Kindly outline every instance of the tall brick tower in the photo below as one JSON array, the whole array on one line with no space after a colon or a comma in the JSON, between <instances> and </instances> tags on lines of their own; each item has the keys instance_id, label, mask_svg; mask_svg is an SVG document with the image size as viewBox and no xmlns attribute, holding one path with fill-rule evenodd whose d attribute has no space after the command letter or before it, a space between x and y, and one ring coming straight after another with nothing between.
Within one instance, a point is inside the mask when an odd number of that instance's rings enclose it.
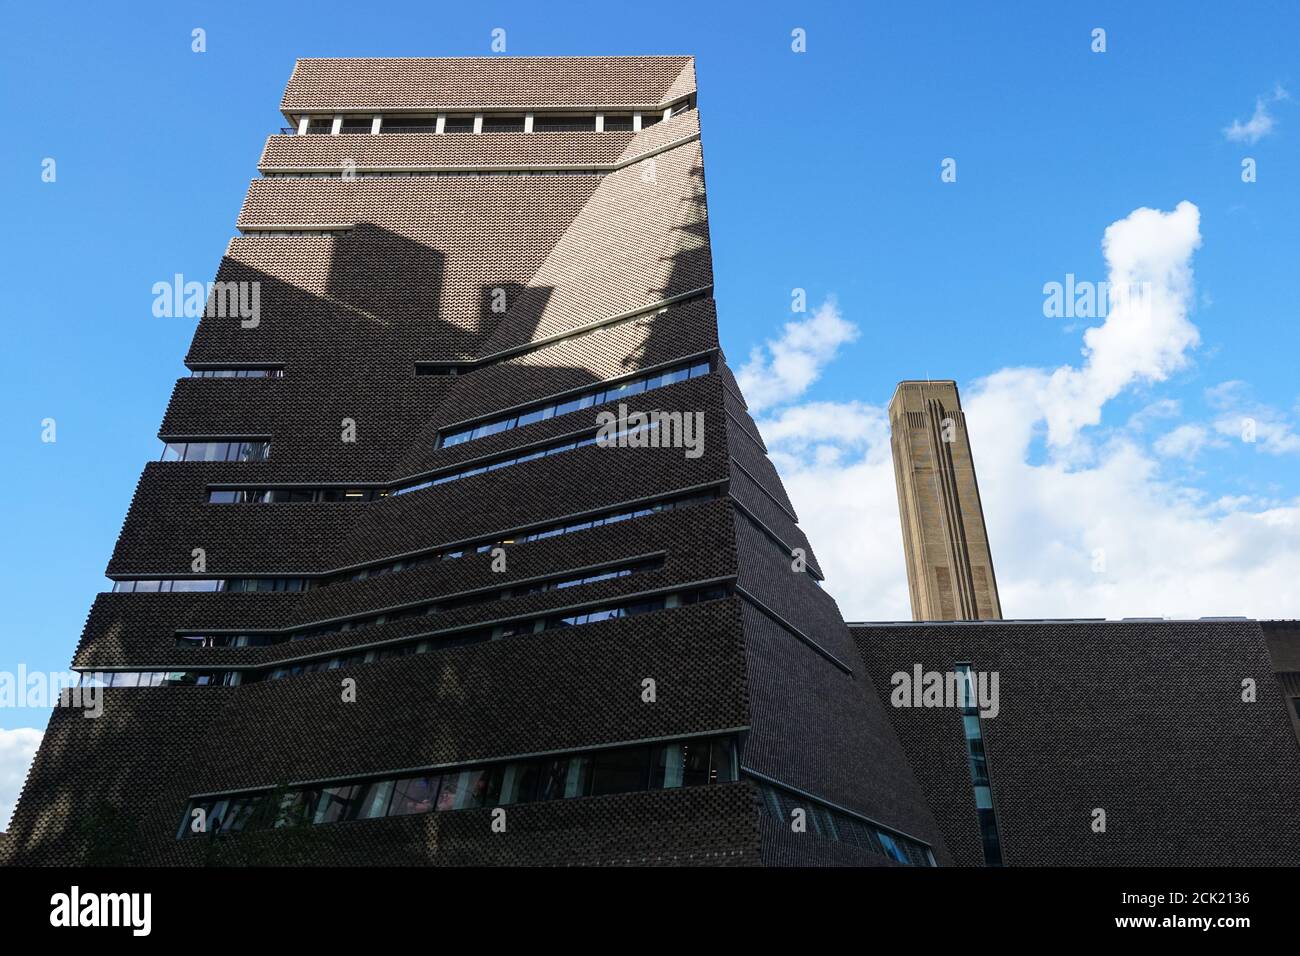
<instances>
[{"instance_id":1,"label":"tall brick tower","mask_svg":"<svg viewBox=\"0 0 1300 956\"><path fill-rule=\"evenodd\" d=\"M115 588L96 598L73 662L89 690L102 692L103 716L57 708L14 817L4 851L14 863L251 861L385 863L933 863L948 860L931 816L740 393L718 344L694 61L686 56L298 60L282 102L287 129L269 137L216 278L235 308L203 316L162 422L163 460L146 465L107 572Z\"/></svg>"},{"instance_id":2,"label":"tall brick tower","mask_svg":"<svg viewBox=\"0 0 1300 956\"><path fill-rule=\"evenodd\" d=\"M967 429L955 381L901 381L889 405L892 447L913 620L964 620L1001 619L1001 610Z\"/></svg>"}]
</instances>

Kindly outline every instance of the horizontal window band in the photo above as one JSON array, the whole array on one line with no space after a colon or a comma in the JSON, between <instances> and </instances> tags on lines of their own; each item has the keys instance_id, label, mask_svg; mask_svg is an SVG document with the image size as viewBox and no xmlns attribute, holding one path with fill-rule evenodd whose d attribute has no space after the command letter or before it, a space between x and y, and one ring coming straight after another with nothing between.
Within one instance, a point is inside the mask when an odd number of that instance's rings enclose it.
<instances>
[{"instance_id":1,"label":"horizontal window band","mask_svg":"<svg viewBox=\"0 0 1300 956\"><path fill-rule=\"evenodd\" d=\"M375 772L288 781L282 784L270 784L190 794L191 800L230 796L246 793L270 792L280 787L307 787L324 786L333 783L348 783L391 777L412 775L488 765L502 762L564 756L579 753L591 753L628 747L742 734L750 730L750 725L744 725L676 734L627 739L577 748L565 748L517 753L500 756L387 769Z\"/></svg>"},{"instance_id":2,"label":"horizontal window band","mask_svg":"<svg viewBox=\"0 0 1300 956\"><path fill-rule=\"evenodd\" d=\"M501 113L551 112L561 114L590 111L603 113L662 112L679 103L697 96L697 91L692 90L665 101L637 103L610 103L604 102L560 103L543 101L485 105L439 104L432 103L419 106L390 107L375 103L371 104L296 106L291 113L285 109L280 110L285 119L300 119L304 117L331 117L339 115L416 117L443 114L449 116ZM611 55L602 59L637 59L635 55ZM500 59L500 57L463 57L464 60L481 59Z\"/></svg>"},{"instance_id":3,"label":"horizontal window band","mask_svg":"<svg viewBox=\"0 0 1300 956\"><path fill-rule=\"evenodd\" d=\"M389 483L363 482L348 483L332 482L313 485L298 483L269 482L262 484L213 483L207 487L207 502L221 505L339 503L341 498L319 498L294 500L293 492L316 495L331 492L345 492L344 497L357 499L354 503L371 502L390 497L397 497L455 481L588 447L602 447L602 441L619 445L628 436L657 431L665 419L671 422L676 415L679 429L683 412L652 409L634 414L646 419L643 423L607 435L605 425L590 426L503 450L466 459L458 463ZM631 447L661 448L656 435L650 435L647 443ZM283 500L274 500L277 491L286 493ZM262 500L249 500L256 495Z\"/></svg>"},{"instance_id":4,"label":"horizontal window band","mask_svg":"<svg viewBox=\"0 0 1300 956\"><path fill-rule=\"evenodd\" d=\"M226 665L138 665L103 667L74 666L73 670L83 675L108 674L187 674L220 676L234 672L257 672L283 670L286 666L325 661L347 654L353 656L358 653L397 648L435 639L448 639L447 645L430 647L426 653L460 645L449 644L451 639L514 624L544 622L548 619L600 613L605 610L617 610L664 598L702 596L683 605L664 605L642 613L654 613L709 601L726 601L737 578L732 575L656 588L598 601L587 601L546 610L442 628L337 649L256 663L230 663ZM639 614L624 614L566 627L581 627L588 623L601 623L605 620L618 620ZM525 636L529 633L512 633L501 637L487 637L474 643ZM566 629L561 627L529 632L534 633ZM327 670L336 670L356 665L347 664ZM705 597L713 591L729 592Z\"/></svg>"},{"instance_id":5,"label":"horizontal window band","mask_svg":"<svg viewBox=\"0 0 1300 956\"><path fill-rule=\"evenodd\" d=\"M404 172L417 171L459 173L492 172L591 172L604 174L618 171L701 139L700 133L696 132L615 162L547 163L386 165L357 163L353 168L358 172ZM324 166L270 166L258 164L259 172L342 172L340 165ZM331 228L318 226L287 226L282 228Z\"/></svg>"},{"instance_id":6,"label":"horizontal window band","mask_svg":"<svg viewBox=\"0 0 1300 956\"><path fill-rule=\"evenodd\" d=\"M363 168L350 169L346 174L339 166L296 169L292 168L264 171L260 181L321 181L340 182L415 179L446 179L584 177L600 178L610 174L608 170L580 167L571 169L551 168L542 169L532 168L515 170L504 168L477 168L461 170L442 168L411 168L407 169Z\"/></svg>"},{"instance_id":7,"label":"horizontal window band","mask_svg":"<svg viewBox=\"0 0 1300 956\"><path fill-rule=\"evenodd\" d=\"M223 634L236 635L250 634L291 636L296 633L353 621L361 621L374 617L391 615L431 605L445 605L449 602L458 602L481 596L483 601L473 603L488 603L504 591L515 591L541 584L564 582L580 577L627 569L637 572L655 569L646 566L657 561L655 568L661 567L667 555L666 550L644 554L624 557L610 561L512 581L505 584L457 592L400 604L371 609L357 613L316 620L281 628L211 628L195 627L179 629L175 632L178 637L202 636ZM495 600L502 600L537 592L524 592ZM357 625L355 629L365 626L381 626L388 621L371 625ZM443 607L438 612L459 609L456 607ZM582 581L569 586L579 586Z\"/></svg>"},{"instance_id":8,"label":"horizontal window band","mask_svg":"<svg viewBox=\"0 0 1300 956\"><path fill-rule=\"evenodd\" d=\"M286 373L284 366L246 365L231 365L197 366L191 366L189 379L230 379L263 378L277 379L285 377Z\"/></svg>"},{"instance_id":9,"label":"horizontal window band","mask_svg":"<svg viewBox=\"0 0 1300 956\"><path fill-rule=\"evenodd\" d=\"M140 576L117 576L111 593L295 593L310 590L309 580L301 576L265 576L245 575L216 578L194 577L164 578ZM118 585L132 585L122 588Z\"/></svg>"},{"instance_id":10,"label":"horizontal window band","mask_svg":"<svg viewBox=\"0 0 1300 956\"><path fill-rule=\"evenodd\" d=\"M790 825L789 812L796 808L805 810L809 827L806 832L834 842L838 842L884 856L904 865L933 867L938 865L934 859L932 845L899 829L879 822L861 813L854 811L746 766L742 762L740 773L756 782L763 792L765 809L783 825ZM857 827L865 827L869 832L856 831ZM829 828L830 833L819 832ZM806 806L799 807L795 800Z\"/></svg>"},{"instance_id":11,"label":"horizontal window band","mask_svg":"<svg viewBox=\"0 0 1300 956\"><path fill-rule=\"evenodd\" d=\"M452 766L440 772L345 778L317 785L236 792L228 797L189 799L175 837L179 841L238 833L268 831L287 826L309 826L552 802L561 800L733 784L738 781L740 739L734 735L670 739L658 744L575 750L549 757ZM194 823L201 819L203 827L195 833Z\"/></svg>"},{"instance_id":12,"label":"horizontal window band","mask_svg":"<svg viewBox=\"0 0 1300 956\"><path fill-rule=\"evenodd\" d=\"M678 356L670 360L639 369L635 372L595 382L548 395L526 402L496 410L492 412L452 422L442 427L441 431L458 429L487 420L523 411L551 403L557 403L574 396L581 395L591 390L616 385L621 382L642 377L649 377L680 365L684 366L712 357L719 349L711 348L692 353Z\"/></svg>"},{"instance_id":13,"label":"horizontal window band","mask_svg":"<svg viewBox=\"0 0 1300 956\"><path fill-rule=\"evenodd\" d=\"M322 572L284 573L272 576L259 573L234 573L224 576L221 580L280 578L321 580L325 586L338 582L329 579L366 570L383 568L392 564L458 552L497 545L521 544L590 528L569 528L574 525L591 523L593 528L622 521L706 503L720 498L726 478L686 487L659 494L628 500L611 505L463 539L458 539L430 548ZM111 580L123 583L139 580L159 580L155 575L120 575ZM196 576L189 578L180 577L173 580L213 580Z\"/></svg>"},{"instance_id":14,"label":"horizontal window band","mask_svg":"<svg viewBox=\"0 0 1300 956\"><path fill-rule=\"evenodd\" d=\"M438 448L451 447L589 408L632 397L713 373L707 352L692 359L680 359L654 366L634 373L599 382L447 425L439 429ZM494 431L477 432L498 426ZM531 416L533 421L523 421Z\"/></svg>"},{"instance_id":15,"label":"horizontal window band","mask_svg":"<svg viewBox=\"0 0 1300 956\"><path fill-rule=\"evenodd\" d=\"M471 546L487 540L496 540L506 535L518 536L542 529L601 516L640 506L670 501L675 498L693 496L708 490L719 490L727 479L719 480L688 486L661 494L623 501L613 505L570 514L495 532L489 535L451 541L439 546L439 550ZM340 569L340 573L365 566L358 565L351 568ZM416 554L396 556L400 558Z\"/></svg>"},{"instance_id":16,"label":"horizontal window band","mask_svg":"<svg viewBox=\"0 0 1300 956\"><path fill-rule=\"evenodd\" d=\"M260 462L269 459L272 449L272 439L241 436L232 438L216 437L207 437L199 439L164 439L164 447L160 460L166 462Z\"/></svg>"},{"instance_id":17,"label":"horizontal window band","mask_svg":"<svg viewBox=\"0 0 1300 956\"><path fill-rule=\"evenodd\" d=\"M829 799L819 796L750 767L742 764L741 772L764 782L824 805L847 815L852 816L888 832L927 846L932 846L929 842L898 828L884 823Z\"/></svg>"}]
</instances>

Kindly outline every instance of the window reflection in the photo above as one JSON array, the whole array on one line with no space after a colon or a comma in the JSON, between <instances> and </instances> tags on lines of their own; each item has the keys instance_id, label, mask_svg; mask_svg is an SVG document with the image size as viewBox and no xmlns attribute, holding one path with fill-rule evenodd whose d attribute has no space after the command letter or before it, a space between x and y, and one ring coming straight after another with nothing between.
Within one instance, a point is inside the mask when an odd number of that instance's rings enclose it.
<instances>
[{"instance_id":1,"label":"window reflection","mask_svg":"<svg viewBox=\"0 0 1300 956\"><path fill-rule=\"evenodd\" d=\"M735 738L726 736L603 749L587 753L499 762L428 774L298 789L283 793L274 826L302 823L320 825L397 816L461 810L682 787L714 785L735 782ZM208 821L223 821L220 831L214 822L209 832L229 832L247 827L265 801L274 798L265 792L191 800L178 834L178 840L199 836L188 829L194 808L204 808Z\"/></svg>"}]
</instances>

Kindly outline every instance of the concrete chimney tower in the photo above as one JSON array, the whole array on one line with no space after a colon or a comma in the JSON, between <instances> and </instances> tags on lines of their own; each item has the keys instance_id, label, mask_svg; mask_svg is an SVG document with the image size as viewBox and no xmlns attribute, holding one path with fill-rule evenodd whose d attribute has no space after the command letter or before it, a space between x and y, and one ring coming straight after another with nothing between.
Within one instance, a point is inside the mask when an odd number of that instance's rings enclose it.
<instances>
[{"instance_id":1,"label":"concrete chimney tower","mask_svg":"<svg viewBox=\"0 0 1300 956\"><path fill-rule=\"evenodd\" d=\"M918 621L1002 619L1001 609L967 430L955 381L901 381L889 405L891 439L913 619Z\"/></svg>"}]
</instances>

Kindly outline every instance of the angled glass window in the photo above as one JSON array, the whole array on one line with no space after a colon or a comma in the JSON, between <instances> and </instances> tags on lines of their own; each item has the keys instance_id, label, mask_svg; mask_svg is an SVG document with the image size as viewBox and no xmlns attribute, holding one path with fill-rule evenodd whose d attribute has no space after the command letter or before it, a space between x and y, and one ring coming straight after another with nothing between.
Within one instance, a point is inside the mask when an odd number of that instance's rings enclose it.
<instances>
[{"instance_id":1,"label":"angled glass window","mask_svg":"<svg viewBox=\"0 0 1300 956\"><path fill-rule=\"evenodd\" d=\"M711 364L706 360L684 364L662 371L586 390L560 400L549 402L505 416L487 420L475 425L455 429L441 433L437 447L448 447L472 441L607 402L620 400L649 391L708 374Z\"/></svg>"},{"instance_id":2,"label":"angled glass window","mask_svg":"<svg viewBox=\"0 0 1300 956\"><path fill-rule=\"evenodd\" d=\"M191 372L191 378L277 378L285 376L285 369L277 367L267 367L265 368L238 368L196 369Z\"/></svg>"},{"instance_id":3,"label":"angled glass window","mask_svg":"<svg viewBox=\"0 0 1300 956\"><path fill-rule=\"evenodd\" d=\"M361 782L318 785L283 792L274 816L266 812L275 801L275 794L267 791L190 799L176 839L191 839L246 830L257 826L324 825L346 821L439 812L454 812L515 804L661 789L662 784L646 775L661 744L639 744L614 749L541 758L523 758L431 773L380 778ZM734 738L717 737L679 742L707 753L719 742L734 750ZM194 833L189 826L194 809L203 809L211 825L207 833ZM705 778L697 785L710 785L720 781Z\"/></svg>"},{"instance_id":4,"label":"angled glass window","mask_svg":"<svg viewBox=\"0 0 1300 956\"><path fill-rule=\"evenodd\" d=\"M269 457L272 443L268 440L238 440L228 441L218 440L216 441L199 441L169 442L165 444L161 461L263 461Z\"/></svg>"}]
</instances>

